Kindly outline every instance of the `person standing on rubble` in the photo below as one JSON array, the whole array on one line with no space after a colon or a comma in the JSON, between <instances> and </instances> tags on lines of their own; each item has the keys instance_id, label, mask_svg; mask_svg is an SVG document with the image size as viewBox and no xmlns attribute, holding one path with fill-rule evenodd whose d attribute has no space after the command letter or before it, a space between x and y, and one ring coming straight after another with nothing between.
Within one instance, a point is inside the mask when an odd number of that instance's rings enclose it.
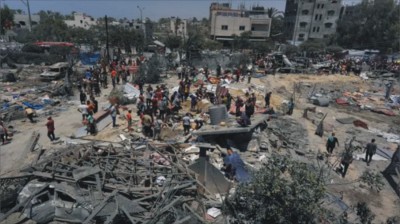
<instances>
[{"instance_id":1,"label":"person standing on rubble","mask_svg":"<svg viewBox=\"0 0 400 224\"><path fill-rule=\"evenodd\" d=\"M142 121L143 133L145 137L151 137L153 136L152 133L151 127L153 123L153 117L148 114L144 114L142 117Z\"/></svg>"},{"instance_id":2,"label":"person standing on rubble","mask_svg":"<svg viewBox=\"0 0 400 224\"><path fill-rule=\"evenodd\" d=\"M187 113L186 114L182 119L184 131L184 135L185 135L189 134L190 130L190 115L191 114Z\"/></svg>"},{"instance_id":3,"label":"person standing on rubble","mask_svg":"<svg viewBox=\"0 0 400 224\"><path fill-rule=\"evenodd\" d=\"M176 70L178 77L179 80L182 79L182 67L180 64L176 69Z\"/></svg>"},{"instance_id":4,"label":"person standing on rubble","mask_svg":"<svg viewBox=\"0 0 400 224\"><path fill-rule=\"evenodd\" d=\"M365 157L365 161L367 164L368 167L370 163L374 154L375 154L377 149L377 145L375 143L375 139L373 139L372 138L371 143L368 143L365 149L365 153L366 153Z\"/></svg>"},{"instance_id":5,"label":"person standing on rubble","mask_svg":"<svg viewBox=\"0 0 400 224\"><path fill-rule=\"evenodd\" d=\"M96 124L95 120L93 116L93 112L89 112L86 118L87 124L87 132L91 134L91 135L95 135L96 133Z\"/></svg>"},{"instance_id":6,"label":"person standing on rubble","mask_svg":"<svg viewBox=\"0 0 400 224\"><path fill-rule=\"evenodd\" d=\"M220 64L218 64L216 70L216 74L218 78L221 76L221 71L222 69Z\"/></svg>"},{"instance_id":7,"label":"person standing on rubble","mask_svg":"<svg viewBox=\"0 0 400 224\"><path fill-rule=\"evenodd\" d=\"M293 98L291 98L288 104L288 110L287 114L291 116L293 113L294 107L295 105L293 101Z\"/></svg>"},{"instance_id":8,"label":"person standing on rubble","mask_svg":"<svg viewBox=\"0 0 400 224\"><path fill-rule=\"evenodd\" d=\"M112 126L113 128L117 127L116 120L117 112L118 108L117 110L117 106L116 104L112 104L109 108L110 113L112 120Z\"/></svg>"},{"instance_id":9,"label":"person standing on rubble","mask_svg":"<svg viewBox=\"0 0 400 224\"><path fill-rule=\"evenodd\" d=\"M228 92L227 91L226 98L226 106L228 113L230 110L232 101L232 97L230 93Z\"/></svg>"},{"instance_id":10,"label":"person standing on rubble","mask_svg":"<svg viewBox=\"0 0 400 224\"><path fill-rule=\"evenodd\" d=\"M55 135L54 133L55 129L55 125L54 121L51 116L46 120L48 120L46 124L47 130L47 136L49 137L50 141L54 141L55 139Z\"/></svg>"},{"instance_id":11,"label":"person standing on rubble","mask_svg":"<svg viewBox=\"0 0 400 224\"><path fill-rule=\"evenodd\" d=\"M93 95L92 97L91 95L91 103L93 106L93 112L95 115L98 111L98 102Z\"/></svg>"},{"instance_id":12,"label":"person standing on rubble","mask_svg":"<svg viewBox=\"0 0 400 224\"><path fill-rule=\"evenodd\" d=\"M244 104L242 99L238 96L236 101L235 102L236 109L236 113L235 113L237 117L241 115L241 114L240 110L243 105Z\"/></svg>"},{"instance_id":13,"label":"person standing on rubble","mask_svg":"<svg viewBox=\"0 0 400 224\"><path fill-rule=\"evenodd\" d=\"M129 132L132 131L132 117L131 112L133 111L129 110L128 109L128 113L126 115L127 124L127 128Z\"/></svg>"},{"instance_id":14,"label":"person standing on rubble","mask_svg":"<svg viewBox=\"0 0 400 224\"><path fill-rule=\"evenodd\" d=\"M3 145L8 143L7 138L7 131L2 122L0 122L0 138L2 141L2 143Z\"/></svg>"},{"instance_id":15,"label":"person standing on rubble","mask_svg":"<svg viewBox=\"0 0 400 224\"><path fill-rule=\"evenodd\" d=\"M155 119L154 122L153 126L154 126L153 140L160 140L161 129L167 124L164 124L162 120L160 119Z\"/></svg>"},{"instance_id":16,"label":"person standing on rubble","mask_svg":"<svg viewBox=\"0 0 400 224\"><path fill-rule=\"evenodd\" d=\"M115 69L114 68L111 72L112 85L114 89L116 85L116 79L117 73Z\"/></svg>"},{"instance_id":17,"label":"person standing on rubble","mask_svg":"<svg viewBox=\"0 0 400 224\"><path fill-rule=\"evenodd\" d=\"M268 108L270 107L270 101L272 92L267 92L264 98L265 102L265 107Z\"/></svg>"},{"instance_id":18,"label":"person standing on rubble","mask_svg":"<svg viewBox=\"0 0 400 224\"><path fill-rule=\"evenodd\" d=\"M161 101L160 100L159 111L159 118L163 121L165 121L165 115L168 108L169 103L168 98L168 97L164 95Z\"/></svg>"},{"instance_id":19,"label":"person standing on rubble","mask_svg":"<svg viewBox=\"0 0 400 224\"><path fill-rule=\"evenodd\" d=\"M335 133L332 133L332 135L328 137L326 144L326 147L329 154L332 154L333 150L336 146L336 143L339 147L339 143L338 140L335 136Z\"/></svg>"},{"instance_id":20,"label":"person standing on rubble","mask_svg":"<svg viewBox=\"0 0 400 224\"><path fill-rule=\"evenodd\" d=\"M246 102L245 105L245 112L248 118L250 119L251 117L254 113L255 109L253 101L250 97Z\"/></svg>"}]
</instances>

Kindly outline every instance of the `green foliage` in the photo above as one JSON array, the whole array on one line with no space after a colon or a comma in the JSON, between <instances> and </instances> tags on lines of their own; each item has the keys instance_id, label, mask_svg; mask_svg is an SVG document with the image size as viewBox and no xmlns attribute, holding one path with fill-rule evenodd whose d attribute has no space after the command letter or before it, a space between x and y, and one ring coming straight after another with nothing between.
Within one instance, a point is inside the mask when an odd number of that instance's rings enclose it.
<instances>
[{"instance_id":1,"label":"green foliage","mask_svg":"<svg viewBox=\"0 0 400 224\"><path fill-rule=\"evenodd\" d=\"M254 173L251 183L239 185L234 195L225 201L225 212L234 218L236 223L319 223L319 218L324 212L320 205L321 200L324 196L325 190L324 183L315 172L315 170L311 168L306 164L296 161L291 160L286 157L274 155L270 159L260 170Z\"/></svg>"},{"instance_id":2,"label":"green foliage","mask_svg":"<svg viewBox=\"0 0 400 224\"><path fill-rule=\"evenodd\" d=\"M374 2L376 4L365 4L361 3L352 7L354 12L350 15L346 15L343 19L338 22L336 40L339 45L346 48L361 49L375 49L379 50L383 53L389 52L391 50L396 51L400 51L400 41L398 37L400 36L400 5L394 0L382 0Z\"/></svg>"},{"instance_id":3,"label":"green foliage","mask_svg":"<svg viewBox=\"0 0 400 224\"><path fill-rule=\"evenodd\" d=\"M36 26L33 28L32 32L36 40L45 41L67 41L68 31L69 30L67 26L63 21L64 17L58 13L53 12L49 11L45 12L46 11L40 11L39 14L41 18L41 22Z\"/></svg>"},{"instance_id":4,"label":"green foliage","mask_svg":"<svg viewBox=\"0 0 400 224\"><path fill-rule=\"evenodd\" d=\"M356 207L357 215L360 219L360 222L363 224L371 224L375 217L375 216L371 211L368 206L367 203L363 202L359 202Z\"/></svg>"},{"instance_id":5,"label":"green foliage","mask_svg":"<svg viewBox=\"0 0 400 224\"><path fill-rule=\"evenodd\" d=\"M12 27L14 15L13 11L6 5L0 9L0 33L3 34L4 34L7 29L11 29Z\"/></svg>"},{"instance_id":6,"label":"green foliage","mask_svg":"<svg viewBox=\"0 0 400 224\"><path fill-rule=\"evenodd\" d=\"M204 44L204 48L206 49L213 50L218 50L222 49L223 45L221 42L216 41L208 39L206 39Z\"/></svg>"},{"instance_id":7,"label":"green foliage","mask_svg":"<svg viewBox=\"0 0 400 224\"><path fill-rule=\"evenodd\" d=\"M180 47L182 43L182 38L179 36L170 35L170 37L169 35L165 41L165 44L168 48L172 49L176 49Z\"/></svg>"},{"instance_id":8,"label":"green foliage","mask_svg":"<svg viewBox=\"0 0 400 224\"><path fill-rule=\"evenodd\" d=\"M143 51L144 45L144 37L142 33L134 30L125 29L121 27L115 26L109 26L109 41L110 45L125 49L127 52L131 52L131 47L137 47L137 48L140 52ZM105 35L101 37L103 42L105 42Z\"/></svg>"},{"instance_id":9,"label":"green foliage","mask_svg":"<svg viewBox=\"0 0 400 224\"><path fill-rule=\"evenodd\" d=\"M64 60L62 56L58 55L49 55L41 53L20 52L13 52L8 55L8 58L13 62L19 64L33 64L38 65L44 62L47 65L56 64L54 63L66 61Z\"/></svg>"},{"instance_id":10,"label":"green foliage","mask_svg":"<svg viewBox=\"0 0 400 224\"><path fill-rule=\"evenodd\" d=\"M70 47L62 46L51 46L49 50L49 53L53 55L57 55L64 56L68 55L70 53L71 49Z\"/></svg>"},{"instance_id":11,"label":"green foliage","mask_svg":"<svg viewBox=\"0 0 400 224\"><path fill-rule=\"evenodd\" d=\"M307 40L307 41L302 43L299 47L300 51L305 51L308 53L319 53L324 51L326 47L326 44L321 40Z\"/></svg>"},{"instance_id":12,"label":"green foliage","mask_svg":"<svg viewBox=\"0 0 400 224\"><path fill-rule=\"evenodd\" d=\"M252 48L254 52L259 53L267 53L271 52L274 46L274 44L270 42L260 42L256 41L258 42L252 42L251 44L251 48Z\"/></svg>"},{"instance_id":13,"label":"green foliage","mask_svg":"<svg viewBox=\"0 0 400 224\"><path fill-rule=\"evenodd\" d=\"M24 45L22 49L21 48L22 52L35 53L44 53L44 52L43 48L33 44L28 44Z\"/></svg>"},{"instance_id":14,"label":"green foliage","mask_svg":"<svg viewBox=\"0 0 400 224\"><path fill-rule=\"evenodd\" d=\"M326 47L326 51L329 53L336 54L341 53L344 49L342 47L334 45Z\"/></svg>"},{"instance_id":15,"label":"green foliage","mask_svg":"<svg viewBox=\"0 0 400 224\"><path fill-rule=\"evenodd\" d=\"M297 47L293 45L286 45L284 51L285 54L290 57L290 56L298 53L299 51L298 47Z\"/></svg>"},{"instance_id":16,"label":"green foliage","mask_svg":"<svg viewBox=\"0 0 400 224\"><path fill-rule=\"evenodd\" d=\"M141 65L138 72L139 74L138 78L139 80L143 80L146 83L156 83L160 80L160 76L161 72L160 67L161 64L158 58L158 56L157 54L153 54L153 55L149 60L147 63Z\"/></svg>"},{"instance_id":17,"label":"green foliage","mask_svg":"<svg viewBox=\"0 0 400 224\"><path fill-rule=\"evenodd\" d=\"M379 192L383 189L384 184L382 175L378 173L374 173L369 170L365 170L361 176L360 175L360 180L361 182L366 184L372 189L378 190L376 191Z\"/></svg>"}]
</instances>

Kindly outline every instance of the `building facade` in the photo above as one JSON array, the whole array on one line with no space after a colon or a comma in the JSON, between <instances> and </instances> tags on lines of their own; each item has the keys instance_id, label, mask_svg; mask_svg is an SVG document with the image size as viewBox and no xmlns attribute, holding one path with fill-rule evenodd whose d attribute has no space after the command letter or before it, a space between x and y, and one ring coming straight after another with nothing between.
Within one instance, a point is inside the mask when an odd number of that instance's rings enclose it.
<instances>
[{"instance_id":1,"label":"building facade","mask_svg":"<svg viewBox=\"0 0 400 224\"><path fill-rule=\"evenodd\" d=\"M212 3L210 7L210 34L212 39L219 40L233 40L234 36L240 36L244 32L251 32L250 40L255 41L259 40L262 41L270 36L271 20L268 16L264 8L257 7L250 10L246 10L243 6L239 9L231 9L230 5L226 4Z\"/></svg>"},{"instance_id":2,"label":"building facade","mask_svg":"<svg viewBox=\"0 0 400 224\"><path fill-rule=\"evenodd\" d=\"M172 17L170 20L170 25L168 33L170 33L174 34L183 38L187 37L187 20L185 19L180 19Z\"/></svg>"},{"instance_id":3,"label":"building facade","mask_svg":"<svg viewBox=\"0 0 400 224\"><path fill-rule=\"evenodd\" d=\"M74 13L73 15L74 19L72 20L64 20L64 21L68 27L79 27L84 29L88 29L92 26L96 25L97 23L97 22L94 18L83 13Z\"/></svg>"},{"instance_id":4,"label":"building facade","mask_svg":"<svg viewBox=\"0 0 400 224\"><path fill-rule=\"evenodd\" d=\"M309 39L324 39L329 37L336 32L337 22L343 12L342 0L287 0L285 12L284 33L288 40L292 41L292 44L298 44Z\"/></svg>"},{"instance_id":5,"label":"building facade","mask_svg":"<svg viewBox=\"0 0 400 224\"><path fill-rule=\"evenodd\" d=\"M14 19L13 24L14 22L14 27L20 28L23 29L29 29L29 15L25 14L21 14L18 13L14 14ZM31 22L32 28L40 23L40 16L36 14L32 14L31 17Z\"/></svg>"}]
</instances>

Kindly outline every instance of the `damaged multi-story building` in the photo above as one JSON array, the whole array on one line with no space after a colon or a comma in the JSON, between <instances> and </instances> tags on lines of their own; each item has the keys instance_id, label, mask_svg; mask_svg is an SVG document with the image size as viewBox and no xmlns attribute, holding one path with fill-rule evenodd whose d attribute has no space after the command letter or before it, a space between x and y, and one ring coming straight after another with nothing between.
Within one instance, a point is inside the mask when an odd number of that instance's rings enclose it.
<instances>
[{"instance_id":1,"label":"damaged multi-story building","mask_svg":"<svg viewBox=\"0 0 400 224\"><path fill-rule=\"evenodd\" d=\"M310 39L326 39L336 32L337 22L344 9L342 4L342 0L287 0L286 2L284 28L284 33L288 40L292 40L292 44L300 43Z\"/></svg>"},{"instance_id":2,"label":"damaged multi-story building","mask_svg":"<svg viewBox=\"0 0 400 224\"><path fill-rule=\"evenodd\" d=\"M239 9L232 9L230 3L219 4L221 3L212 3L210 7L210 34L212 39L222 41L229 41L233 40L234 36L239 36L245 32L250 32L250 41L264 41L270 36L271 24L271 19L267 14L266 10L262 7L258 6L248 10L243 6L239 7Z\"/></svg>"}]
</instances>

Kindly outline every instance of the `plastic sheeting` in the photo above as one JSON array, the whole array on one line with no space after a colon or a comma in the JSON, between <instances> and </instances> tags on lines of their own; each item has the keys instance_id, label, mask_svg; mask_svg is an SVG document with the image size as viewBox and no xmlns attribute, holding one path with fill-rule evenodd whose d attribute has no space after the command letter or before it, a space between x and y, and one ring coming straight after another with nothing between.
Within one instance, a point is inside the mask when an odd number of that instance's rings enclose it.
<instances>
[{"instance_id":1,"label":"plastic sheeting","mask_svg":"<svg viewBox=\"0 0 400 224\"><path fill-rule=\"evenodd\" d=\"M80 59L82 64L87 65L95 65L98 61L100 58L100 53L80 53Z\"/></svg>"}]
</instances>

